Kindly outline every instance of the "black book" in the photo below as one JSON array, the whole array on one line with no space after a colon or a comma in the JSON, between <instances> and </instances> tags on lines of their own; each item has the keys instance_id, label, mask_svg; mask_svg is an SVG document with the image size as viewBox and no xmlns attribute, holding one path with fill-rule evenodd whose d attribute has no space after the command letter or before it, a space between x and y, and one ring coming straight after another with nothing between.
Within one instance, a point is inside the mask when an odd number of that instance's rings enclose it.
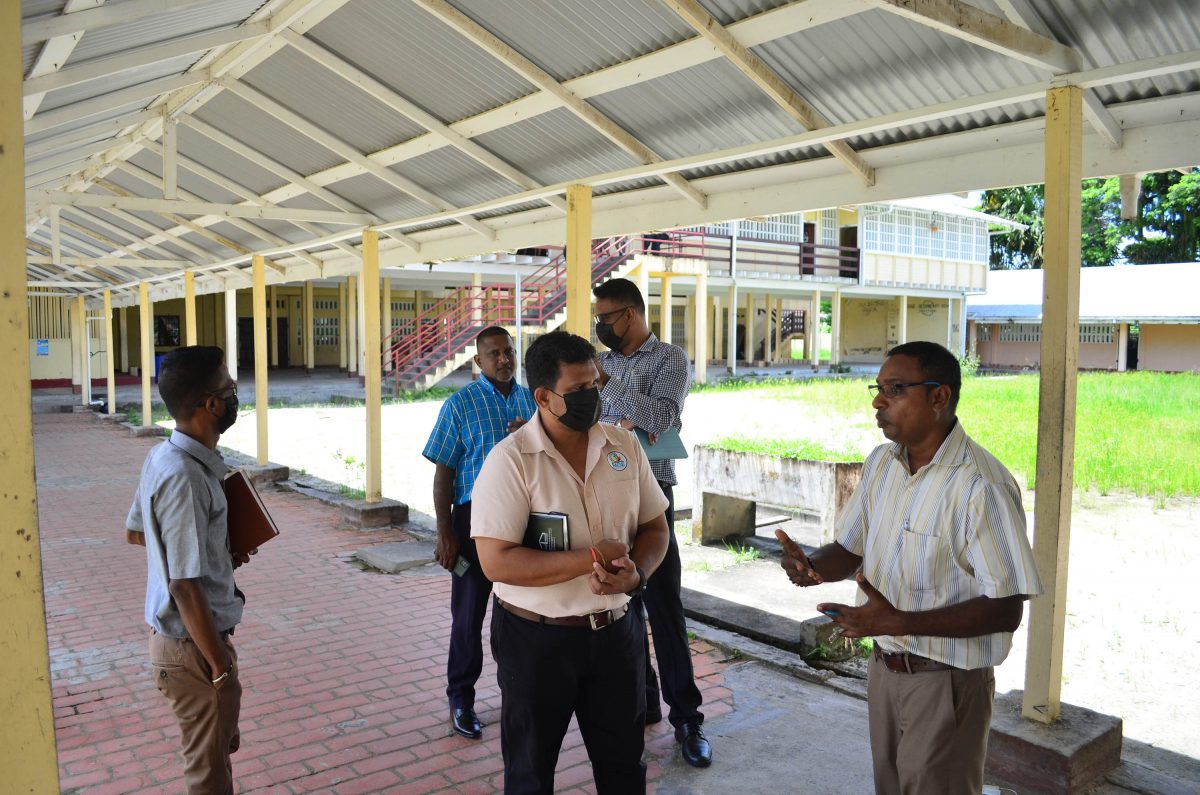
<instances>
[{"instance_id":1,"label":"black book","mask_svg":"<svg viewBox=\"0 0 1200 795\"><path fill-rule=\"evenodd\" d=\"M569 549L569 541L568 518L566 514L555 512L534 512L530 515L522 546L545 551L563 551Z\"/></svg>"}]
</instances>

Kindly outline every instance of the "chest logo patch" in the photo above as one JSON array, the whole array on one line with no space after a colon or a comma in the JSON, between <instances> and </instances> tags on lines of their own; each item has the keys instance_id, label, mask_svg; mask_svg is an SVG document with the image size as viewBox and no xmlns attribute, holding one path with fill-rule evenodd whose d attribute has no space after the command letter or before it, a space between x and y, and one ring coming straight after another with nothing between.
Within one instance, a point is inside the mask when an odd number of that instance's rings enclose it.
<instances>
[{"instance_id":1,"label":"chest logo patch","mask_svg":"<svg viewBox=\"0 0 1200 795\"><path fill-rule=\"evenodd\" d=\"M614 471L622 471L626 469L628 465L628 459L622 452L614 451L608 454L607 459L610 466Z\"/></svg>"}]
</instances>

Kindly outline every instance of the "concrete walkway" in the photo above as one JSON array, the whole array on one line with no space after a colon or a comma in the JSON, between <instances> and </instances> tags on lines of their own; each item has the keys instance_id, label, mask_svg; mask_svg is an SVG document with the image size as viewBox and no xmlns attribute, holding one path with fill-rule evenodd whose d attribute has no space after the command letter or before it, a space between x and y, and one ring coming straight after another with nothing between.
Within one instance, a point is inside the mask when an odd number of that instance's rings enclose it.
<instances>
[{"instance_id":1,"label":"concrete walkway","mask_svg":"<svg viewBox=\"0 0 1200 795\"><path fill-rule=\"evenodd\" d=\"M236 634L244 674L243 745L233 761L240 792L322 792L353 793L496 792L503 786L497 722L500 703L490 656L479 684L478 709L487 726L482 743L449 735L444 693L444 671L448 632L449 575L432 565L389 576L362 571L344 560L353 549L408 538L401 530L366 533L338 528L338 511L295 493L268 491L263 498L284 532L239 573L239 584L248 594L247 618ZM144 552L123 542L123 525L143 458L156 440L134 439L85 415L52 414L35 417L38 492L56 728L62 790L73 793L178 792L182 785L175 722L150 679L142 614L145 574ZM656 791L673 793L787 792L858 793L871 791L864 702L827 687L806 682L696 639L693 654L715 752L714 767L700 772L683 764L667 723L648 728L646 758ZM592 792L591 771L579 733L572 727L561 754L557 784L561 792Z\"/></svg>"}]
</instances>

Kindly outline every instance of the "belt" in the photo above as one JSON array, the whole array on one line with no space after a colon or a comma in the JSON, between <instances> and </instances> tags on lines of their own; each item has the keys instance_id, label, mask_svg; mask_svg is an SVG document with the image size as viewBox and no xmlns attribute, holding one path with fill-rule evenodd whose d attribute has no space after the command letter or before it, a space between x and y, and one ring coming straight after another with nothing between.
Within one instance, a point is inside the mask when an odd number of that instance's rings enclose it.
<instances>
[{"instance_id":1,"label":"belt","mask_svg":"<svg viewBox=\"0 0 1200 795\"><path fill-rule=\"evenodd\" d=\"M954 666L939 662L917 655L909 653L885 653L877 645L874 650L874 656L890 671L897 673L905 673L909 674L947 670L952 670Z\"/></svg>"},{"instance_id":2,"label":"belt","mask_svg":"<svg viewBox=\"0 0 1200 795\"><path fill-rule=\"evenodd\" d=\"M616 609L602 611L581 616L549 617L507 603L497 597L495 603L512 614L527 620L543 624L560 626L581 627L589 627L593 630L598 630L611 625L623 618L627 613L629 608L628 603Z\"/></svg>"}]
</instances>

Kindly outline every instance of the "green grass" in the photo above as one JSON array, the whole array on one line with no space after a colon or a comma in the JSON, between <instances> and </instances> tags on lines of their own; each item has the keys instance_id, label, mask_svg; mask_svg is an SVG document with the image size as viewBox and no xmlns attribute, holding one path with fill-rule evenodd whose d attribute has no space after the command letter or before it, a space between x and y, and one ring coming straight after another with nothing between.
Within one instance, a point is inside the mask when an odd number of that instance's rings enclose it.
<instances>
[{"instance_id":1,"label":"green grass","mask_svg":"<svg viewBox=\"0 0 1200 795\"><path fill-rule=\"evenodd\" d=\"M863 456L856 451L835 451L815 442L801 439L767 439L739 436L731 436L718 439L705 446L712 448L736 452L754 452L784 458L838 462L857 462L863 460Z\"/></svg>"},{"instance_id":2,"label":"green grass","mask_svg":"<svg viewBox=\"0 0 1200 795\"><path fill-rule=\"evenodd\" d=\"M117 410L121 413L126 414L128 423L137 426L142 425L142 417L141 404L118 404ZM165 406L159 405L152 406L152 425L171 420L171 418Z\"/></svg>"},{"instance_id":3,"label":"green grass","mask_svg":"<svg viewBox=\"0 0 1200 795\"><path fill-rule=\"evenodd\" d=\"M1103 494L1121 492L1153 497L1200 496L1200 424L1193 409L1200 396L1200 373L1080 373L1078 381L1078 405L1075 445L1075 482L1077 490L1094 489ZM975 377L965 381L958 413L966 431L1031 488L1035 478L1039 375L1032 374L1001 377ZM809 408L817 407L852 429L873 426L872 411L865 380L853 379L795 381L774 379L758 382L733 380L699 388L697 392L746 392L756 397L795 402ZM750 449L805 450L804 440L741 439L736 443Z\"/></svg>"},{"instance_id":4,"label":"green grass","mask_svg":"<svg viewBox=\"0 0 1200 795\"><path fill-rule=\"evenodd\" d=\"M757 560L761 557L760 551L754 547L749 547L738 544L732 544L725 541L725 546L728 552L734 556L734 565L748 563Z\"/></svg>"}]
</instances>

